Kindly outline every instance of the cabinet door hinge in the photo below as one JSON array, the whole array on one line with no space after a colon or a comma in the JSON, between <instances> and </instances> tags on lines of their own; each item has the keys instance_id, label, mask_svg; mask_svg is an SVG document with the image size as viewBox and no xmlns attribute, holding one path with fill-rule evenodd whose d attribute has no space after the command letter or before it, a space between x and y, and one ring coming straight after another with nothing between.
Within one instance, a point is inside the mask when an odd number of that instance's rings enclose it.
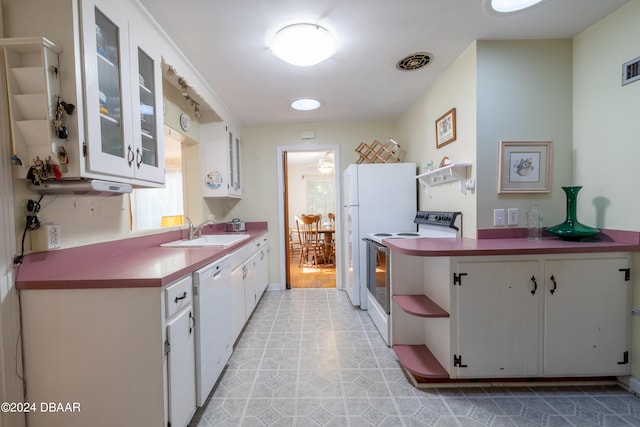
<instances>
[{"instance_id":1,"label":"cabinet door hinge","mask_svg":"<svg viewBox=\"0 0 640 427\"><path fill-rule=\"evenodd\" d=\"M462 276L467 276L467 273L455 273L454 271L453 276L453 283L454 287L456 285L462 286L461 285Z\"/></svg>"},{"instance_id":2,"label":"cabinet door hinge","mask_svg":"<svg viewBox=\"0 0 640 427\"><path fill-rule=\"evenodd\" d=\"M622 361L617 363L619 365L624 365L629 363L629 352L627 351L626 350L623 354L623 359Z\"/></svg>"},{"instance_id":3,"label":"cabinet door hinge","mask_svg":"<svg viewBox=\"0 0 640 427\"><path fill-rule=\"evenodd\" d=\"M630 268L623 268L618 270L621 272L623 272L625 273L624 278L625 281L630 281Z\"/></svg>"},{"instance_id":4,"label":"cabinet door hinge","mask_svg":"<svg viewBox=\"0 0 640 427\"><path fill-rule=\"evenodd\" d=\"M454 367L466 368L467 366L466 364L462 364L462 356L460 355L453 355L454 365Z\"/></svg>"},{"instance_id":5,"label":"cabinet door hinge","mask_svg":"<svg viewBox=\"0 0 640 427\"><path fill-rule=\"evenodd\" d=\"M87 155L87 146L86 142L83 142L82 149L82 151L83 157L87 157L88 153Z\"/></svg>"},{"instance_id":6,"label":"cabinet door hinge","mask_svg":"<svg viewBox=\"0 0 640 427\"><path fill-rule=\"evenodd\" d=\"M169 340L166 340L164 344L164 349L165 355L169 354L171 348Z\"/></svg>"}]
</instances>

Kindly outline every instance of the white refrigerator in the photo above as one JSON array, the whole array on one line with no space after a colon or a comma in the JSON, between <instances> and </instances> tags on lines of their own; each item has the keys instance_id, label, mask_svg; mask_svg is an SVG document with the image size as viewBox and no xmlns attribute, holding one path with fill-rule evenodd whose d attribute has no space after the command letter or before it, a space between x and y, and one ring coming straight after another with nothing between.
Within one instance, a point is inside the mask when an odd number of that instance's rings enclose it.
<instances>
[{"instance_id":1,"label":"white refrigerator","mask_svg":"<svg viewBox=\"0 0 640 427\"><path fill-rule=\"evenodd\" d=\"M408 232L417 230L413 222L417 209L417 200L416 163L387 163L385 164L352 164L345 169L343 184L345 237L343 241L346 266L343 271L345 276L343 282L352 304L366 311L367 307L367 292L365 262L366 255L365 244L362 240L368 233L383 232Z\"/></svg>"}]
</instances>

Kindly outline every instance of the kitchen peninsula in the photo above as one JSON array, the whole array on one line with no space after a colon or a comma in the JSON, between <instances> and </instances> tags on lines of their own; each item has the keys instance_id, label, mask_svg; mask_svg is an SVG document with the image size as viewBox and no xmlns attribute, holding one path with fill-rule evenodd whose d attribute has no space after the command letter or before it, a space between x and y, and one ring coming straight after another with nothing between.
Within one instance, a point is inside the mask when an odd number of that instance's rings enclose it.
<instances>
[{"instance_id":1,"label":"kitchen peninsula","mask_svg":"<svg viewBox=\"0 0 640 427\"><path fill-rule=\"evenodd\" d=\"M461 239L388 239L383 241L391 250L391 277L392 295L391 320L392 346L404 368L419 382L445 382L483 379L487 381L545 378L568 378L621 377L630 373L629 360L633 253L640 250L640 233L610 230L605 230L589 241L575 242L549 237L536 241L523 238Z\"/></svg>"},{"instance_id":2,"label":"kitchen peninsula","mask_svg":"<svg viewBox=\"0 0 640 427\"><path fill-rule=\"evenodd\" d=\"M266 222L252 222L242 234L243 240L224 247L161 247L165 243L183 239L187 230L177 230L86 246L27 255L16 270L16 286L20 291L25 379L27 388L26 402L69 402L78 404L80 411L54 414L37 412L26 415L30 426L188 425L196 409L200 374L198 366L225 365L234 342L268 284L268 247ZM230 313L214 325L215 331L203 320L209 317L203 310L221 305ZM234 233L224 233L224 224L217 224L203 229L203 236L218 234L227 237ZM214 295L213 304L198 309L205 293ZM222 345L221 353L199 351L206 345ZM210 285L198 284L198 279L210 279ZM228 269L223 275L215 266ZM203 390L204 400L208 395L210 390Z\"/></svg>"}]
</instances>

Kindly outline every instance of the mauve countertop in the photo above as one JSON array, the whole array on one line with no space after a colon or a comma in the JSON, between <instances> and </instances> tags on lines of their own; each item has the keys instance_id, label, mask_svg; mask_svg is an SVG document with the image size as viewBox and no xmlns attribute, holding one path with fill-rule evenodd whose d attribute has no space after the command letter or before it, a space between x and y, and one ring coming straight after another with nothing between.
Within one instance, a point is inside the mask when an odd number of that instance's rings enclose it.
<instances>
[{"instance_id":1,"label":"mauve countertop","mask_svg":"<svg viewBox=\"0 0 640 427\"><path fill-rule=\"evenodd\" d=\"M629 252L640 251L640 232L612 230L602 230L597 236L581 241L568 241L548 235L544 236L542 240L536 241L519 236L520 232L512 232L504 233L485 230L479 230L478 235L484 237L479 239L463 238L427 238L405 239L384 239L383 243L393 251L404 254L416 256L477 256L500 255L553 254L610 252Z\"/></svg>"},{"instance_id":2,"label":"mauve countertop","mask_svg":"<svg viewBox=\"0 0 640 427\"><path fill-rule=\"evenodd\" d=\"M175 230L157 234L130 238L109 242L26 255L22 263L15 269L16 288L20 290L51 289L102 288L162 287L232 252L267 232L267 222L251 222L246 224L247 230L241 234L249 234L251 237L228 247L161 247L160 244L182 239L186 236L186 230ZM224 231L224 223L203 227L203 234L229 234Z\"/></svg>"}]
</instances>

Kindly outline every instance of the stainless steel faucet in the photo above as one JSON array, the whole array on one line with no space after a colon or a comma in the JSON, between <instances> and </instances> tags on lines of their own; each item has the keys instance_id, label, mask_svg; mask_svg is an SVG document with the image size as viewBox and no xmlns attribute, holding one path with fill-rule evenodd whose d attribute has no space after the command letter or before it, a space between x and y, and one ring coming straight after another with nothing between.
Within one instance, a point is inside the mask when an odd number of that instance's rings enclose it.
<instances>
[{"instance_id":1,"label":"stainless steel faucet","mask_svg":"<svg viewBox=\"0 0 640 427\"><path fill-rule=\"evenodd\" d=\"M188 222L189 227L188 232L188 239L191 240L200 237L202 232L202 228L207 225L210 224L214 224L218 223L214 220L209 219L204 221L200 224L196 226L195 227L190 219L190 218L185 216L185 218Z\"/></svg>"}]
</instances>

